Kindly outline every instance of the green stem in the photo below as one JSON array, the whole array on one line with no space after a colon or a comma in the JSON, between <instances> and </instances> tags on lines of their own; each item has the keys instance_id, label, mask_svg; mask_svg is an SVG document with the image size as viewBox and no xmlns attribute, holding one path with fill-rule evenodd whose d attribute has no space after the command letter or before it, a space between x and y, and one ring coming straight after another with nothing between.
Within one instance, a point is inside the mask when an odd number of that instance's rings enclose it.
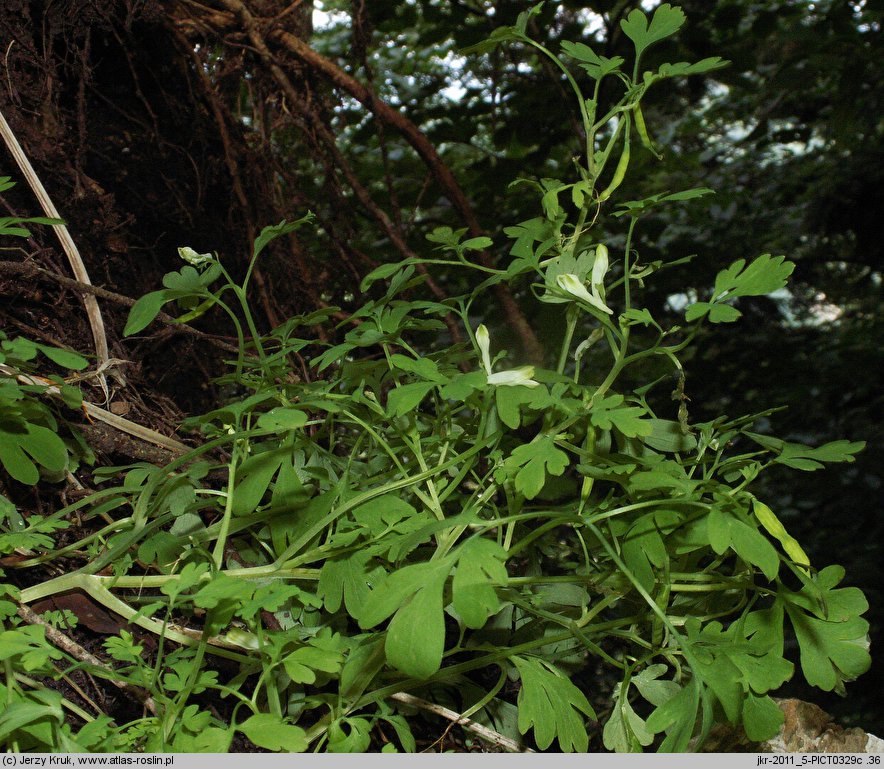
<instances>
[{"instance_id":1,"label":"green stem","mask_svg":"<svg viewBox=\"0 0 884 769\"><path fill-rule=\"evenodd\" d=\"M563 374L567 361L568 353L569 353L578 319L577 307L573 304L568 307L566 314L566 326L565 335L563 340L556 371L559 375Z\"/></svg>"},{"instance_id":2,"label":"green stem","mask_svg":"<svg viewBox=\"0 0 884 769\"><path fill-rule=\"evenodd\" d=\"M233 514L234 491L236 479L236 473L239 451L236 444L228 468L227 491L224 510L221 521L220 530L213 551L213 558L216 569L221 570L224 565L224 551L229 533L230 525Z\"/></svg>"}]
</instances>

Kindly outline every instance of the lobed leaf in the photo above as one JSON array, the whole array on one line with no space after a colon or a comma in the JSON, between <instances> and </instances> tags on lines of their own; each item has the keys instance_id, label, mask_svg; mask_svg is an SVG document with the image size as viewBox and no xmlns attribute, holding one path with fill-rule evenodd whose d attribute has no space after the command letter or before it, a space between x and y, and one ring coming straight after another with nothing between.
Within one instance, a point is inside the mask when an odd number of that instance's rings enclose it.
<instances>
[{"instance_id":1,"label":"lobed leaf","mask_svg":"<svg viewBox=\"0 0 884 769\"><path fill-rule=\"evenodd\" d=\"M551 663L540 659L516 656L511 659L520 673L521 685L517 699L518 709L518 728L523 735L532 727L538 747L545 751L557 738L561 752L587 752L588 738L583 715L595 719L596 715L584 694Z\"/></svg>"},{"instance_id":2,"label":"lobed leaf","mask_svg":"<svg viewBox=\"0 0 884 769\"><path fill-rule=\"evenodd\" d=\"M662 3L655 11L649 23L646 14L638 9L632 10L626 19L621 20L620 25L624 32L634 43L637 59L651 45L674 34L684 23L686 19L684 12L679 8L674 8L668 3Z\"/></svg>"}]
</instances>

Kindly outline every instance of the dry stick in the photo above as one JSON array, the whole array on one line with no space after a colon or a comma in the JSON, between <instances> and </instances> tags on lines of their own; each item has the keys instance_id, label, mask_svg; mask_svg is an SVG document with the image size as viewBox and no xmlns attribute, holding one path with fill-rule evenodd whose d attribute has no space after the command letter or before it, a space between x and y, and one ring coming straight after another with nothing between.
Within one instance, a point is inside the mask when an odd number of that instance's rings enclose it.
<instances>
[{"instance_id":1,"label":"dry stick","mask_svg":"<svg viewBox=\"0 0 884 769\"><path fill-rule=\"evenodd\" d=\"M96 296L123 306L131 307L136 303L134 299L91 284L85 284L50 271L29 262L0 261L0 273L7 273L18 274L28 277L41 276L82 294ZM179 322L173 317L164 312L160 312L156 319L187 334L203 339L222 350L236 354L240 351L236 346L215 338L188 325Z\"/></svg>"},{"instance_id":2,"label":"dry stick","mask_svg":"<svg viewBox=\"0 0 884 769\"><path fill-rule=\"evenodd\" d=\"M5 118L0 110L0 131L9 150L41 205L46 216L57 219L61 218L58 212ZM96 355L99 365L104 364L109 360L108 344L103 319L95 295L85 295L83 299L95 343ZM65 252L77 281L85 285L92 285L88 273L77 248L65 224L54 225L56 233ZM102 373L100 382L107 401L110 397L106 379ZM113 375L122 384L126 384L121 372L114 370Z\"/></svg>"},{"instance_id":3,"label":"dry stick","mask_svg":"<svg viewBox=\"0 0 884 769\"><path fill-rule=\"evenodd\" d=\"M510 752L519 753L531 753L535 751L525 748L513 740L452 710L417 697L404 692L399 692L390 696L390 698L401 702L441 716L474 733L481 738Z\"/></svg>"},{"instance_id":4,"label":"dry stick","mask_svg":"<svg viewBox=\"0 0 884 769\"><path fill-rule=\"evenodd\" d=\"M88 417L99 420L113 428L129 434L155 445L160 446L176 454L184 454L192 449L182 443L151 429L108 411L88 401L82 401L81 405L84 412ZM52 396L60 396L60 387L51 380L35 375L17 372L12 368L0 362L0 374L13 378L24 384L42 386L46 394ZM92 376L101 376L100 372L92 372ZM123 362L116 359L110 361Z\"/></svg>"},{"instance_id":5,"label":"dry stick","mask_svg":"<svg viewBox=\"0 0 884 769\"><path fill-rule=\"evenodd\" d=\"M142 702L146 709L154 716L158 715L156 704L146 691L127 682L115 678L115 671L63 633L49 624L28 606L20 605L17 614L29 624L42 626L45 630L46 638L56 647L66 652L79 661L87 663L102 671L113 685Z\"/></svg>"},{"instance_id":6,"label":"dry stick","mask_svg":"<svg viewBox=\"0 0 884 769\"><path fill-rule=\"evenodd\" d=\"M416 151L434 175L455 209L465 221L472 236L482 235L482 229L464 193L450 169L443 162L434 146L413 122L379 98L368 88L294 35L284 30L273 30L268 39L281 45L288 51L359 101L379 119L396 128ZM499 283L494 286L494 290L505 314L518 333L527 356L533 363L543 362L543 349L506 284ZM238 16L247 33L260 38L257 21L248 8L241 0L219 0L223 5ZM486 268L493 265L488 252L479 252L479 260ZM235 26L235 18L231 18L227 27ZM222 15L214 13L212 18L217 19Z\"/></svg>"}]
</instances>

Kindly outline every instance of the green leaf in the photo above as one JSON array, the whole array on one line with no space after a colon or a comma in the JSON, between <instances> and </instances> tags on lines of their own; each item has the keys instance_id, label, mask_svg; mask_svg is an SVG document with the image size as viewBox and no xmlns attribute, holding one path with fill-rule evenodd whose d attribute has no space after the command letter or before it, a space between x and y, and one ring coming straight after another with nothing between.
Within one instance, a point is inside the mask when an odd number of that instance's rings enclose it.
<instances>
[{"instance_id":1,"label":"green leaf","mask_svg":"<svg viewBox=\"0 0 884 769\"><path fill-rule=\"evenodd\" d=\"M295 650L283 658L283 664L287 673L294 683L314 684L316 680L316 671L321 671L327 673L336 673L342 668L343 658L340 649L330 648L324 648L314 645L305 645Z\"/></svg>"},{"instance_id":2,"label":"green leaf","mask_svg":"<svg viewBox=\"0 0 884 769\"><path fill-rule=\"evenodd\" d=\"M346 701L354 701L358 699L384 665L385 656L383 646L384 638L378 634L369 634L350 639L352 646L342 670L339 685L341 697Z\"/></svg>"},{"instance_id":3,"label":"green leaf","mask_svg":"<svg viewBox=\"0 0 884 769\"><path fill-rule=\"evenodd\" d=\"M655 578L652 566L663 569L668 564L668 554L661 536L657 529L654 514L647 514L636 520L623 537L621 541L623 558L633 574L647 591L652 591L655 582Z\"/></svg>"},{"instance_id":4,"label":"green leaf","mask_svg":"<svg viewBox=\"0 0 884 769\"><path fill-rule=\"evenodd\" d=\"M452 583L453 603L454 609L467 627L475 629L482 628L489 617L500 611L500 601L495 589L495 585L505 585L507 580L507 571L505 565L507 554L503 548L491 540L480 538L471 538L458 551L458 563Z\"/></svg>"},{"instance_id":5,"label":"green leaf","mask_svg":"<svg viewBox=\"0 0 884 769\"><path fill-rule=\"evenodd\" d=\"M355 508L353 512L353 518L370 532L372 536L380 536L391 526L405 519L410 519L418 516L418 511L411 504L394 494L386 494L377 497Z\"/></svg>"},{"instance_id":6,"label":"green leaf","mask_svg":"<svg viewBox=\"0 0 884 769\"><path fill-rule=\"evenodd\" d=\"M693 682L679 691L654 710L646 720L646 727L655 734L666 731L668 735L660 747L660 752L684 752L687 748L694 731L700 703L700 692L698 682Z\"/></svg>"},{"instance_id":7,"label":"green leaf","mask_svg":"<svg viewBox=\"0 0 884 769\"><path fill-rule=\"evenodd\" d=\"M305 731L297 726L290 724L281 717L269 714L260 713L253 715L237 726L237 730L241 732L253 743L257 746L271 751L295 753L306 751L308 745Z\"/></svg>"},{"instance_id":8,"label":"green leaf","mask_svg":"<svg viewBox=\"0 0 884 769\"><path fill-rule=\"evenodd\" d=\"M293 430L304 426L308 420L307 414L303 411L299 409L290 407L276 407L267 412L260 415L257 422L259 428L281 431Z\"/></svg>"},{"instance_id":9,"label":"green leaf","mask_svg":"<svg viewBox=\"0 0 884 769\"><path fill-rule=\"evenodd\" d=\"M707 188L694 188L674 193L660 193L641 200L627 201L617 204L624 209L616 211L614 215L620 217L625 215L636 216L648 209L660 203L667 202L674 202L690 200L710 194L714 194L714 190Z\"/></svg>"},{"instance_id":10,"label":"green leaf","mask_svg":"<svg viewBox=\"0 0 884 769\"><path fill-rule=\"evenodd\" d=\"M285 455L284 450L270 450L252 455L241 464L237 471L236 479L237 483L233 493L232 511L234 515L241 515L253 512L260 504L274 476L280 468Z\"/></svg>"},{"instance_id":11,"label":"green leaf","mask_svg":"<svg viewBox=\"0 0 884 769\"><path fill-rule=\"evenodd\" d=\"M518 726L520 733L524 734L533 727L536 742L540 749L546 750L557 737L562 752L586 752L588 745L588 737L582 714L595 720L596 715L584 694L552 664L539 659L517 656L511 658L519 672L522 684L518 696Z\"/></svg>"},{"instance_id":12,"label":"green leaf","mask_svg":"<svg viewBox=\"0 0 884 769\"><path fill-rule=\"evenodd\" d=\"M377 568L373 569L368 567L372 556L370 551L362 549L345 556L327 559L321 568L317 592L324 601L326 609L330 612L337 612L343 603L350 615L356 617L370 596L370 583L384 572Z\"/></svg>"},{"instance_id":13,"label":"green leaf","mask_svg":"<svg viewBox=\"0 0 884 769\"><path fill-rule=\"evenodd\" d=\"M612 712L603 730L603 743L608 750L620 753L633 752L642 752L642 746L648 746L652 744L654 738L653 733L649 731L645 722L634 710L627 697L623 695L623 687L619 687Z\"/></svg>"},{"instance_id":14,"label":"green leaf","mask_svg":"<svg viewBox=\"0 0 884 769\"><path fill-rule=\"evenodd\" d=\"M0 717L0 741L6 742L7 738L15 731L42 721L47 718L60 724L63 718L60 703L55 707L45 704L23 700L15 701L11 703L4 703L4 709Z\"/></svg>"},{"instance_id":15,"label":"green leaf","mask_svg":"<svg viewBox=\"0 0 884 769\"><path fill-rule=\"evenodd\" d=\"M845 682L850 682L869 669L871 662L869 653L868 622L856 616L828 621L809 615L790 595L785 594L785 607L795 632L800 648L800 660L802 671L807 682L826 691L843 691Z\"/></svg>"},{"instance_id":16,"label":"green leaf","mask_svg":"<svg viewBox=\"0 0 884 769\"><path fill-rule=\"evenodd\" d=\"M60 472L68 466L69 454L66 446L61 438L54 432L46 427L28 422L23 425L14 423L8 427L0 421L0 462L12 478L24 484L33 485L40 479L37 464L52 472Z\"/></svg>"},{"instance_id":17,"label":"green leaf","mask_svg":"<svg viewBox=\"0 0 884 769\"><path fill-rule=\"evenodd\" d=\"M464 48L460 50L461 55L468 56L475 54L483 54L488 53L504 42L515 41L522 41L524 38L524 34L519 32L513 27L499 27L492 31L487 39L474 45Z\"/></svg>"},{"instance_id":18,"label":"green leaf","mask_svg":"<svg viewBox=\"0 0 884 769\"><path fill-rule=\"evenodd\" d=\"M526 35L527 31L527 26L531 18L536 15L539 15L544 5L544 2L539 2L526 11L519 13L514 29L522 35Z\"/></svg>"},{"instance_id":19,"label":"green leaf","mask_svg":"<svg viewBox=\"0 0 884 769\"><path fill-rule=\"evenodd\" d=\"M845 440L840 440L827 443L817 448L813 448L799 444L783 442L779 456L773 461L800 470L811 471L824 468L823 462L852 462L856 459L854 455L865 448L865 442L853 442Z\"/></svg>"},{"instance_id":20,"label":"green leaf","mask_svg":"<svg viewBox=\"0 0 884 769\"><path fill-rule=\"evenodd\" d=\"M510 255L534 262L540 255L541 248L538 248L536 253L533 244L537 242L542 243L550 242L556 238L555 225L544 218L537 217L519 223L516 225L504 228L504 233L516 242L510 248Z\"/></svg>"},{"instance_id":21,"label":"green leaf","mask_svg":"<svg viewBox=\"0 0 884 769\"><path fill-rule=\"evenodd\" d=\"M18 658L17 664L26 671L36 670L43 667L49 660L57 660L62 658L62 654L46 641L45 634L45 628L41 626L28 626L0 632L0 661Z\"/></svg>"},{"instance_id":22,"label":"green leaf","mask_svg":"<svg viewBox=\"0 0 884 769\"><path fill-rule=\"evenodd\" d=\"M61 438L53 431L45 427L29 423L27 427L26 436L22 442L22 448L39 464L48 470L57 472L63 470L67 467L69 459L68 450Z\"/></svg>"},{"instance_id":23,"label":"green leaf","mask_svg":"<svg viewBox=\"0 0 884 769\"><path fill-rule=\"evenodd\" d=\"M778 574L779 566L779 558L773 545L761 534L754 528L734 518L729 518L728 523L730 528L731 546L742 559L759 567L769 580L774 580Z\"/></svg>"},{"instance_id":24,"label":"green leaf","mask_svg":"<svg viewBox=\"0 0 884 769\"><path fill-rule=\"evenodd\" d=\"M432 382L417 382L398 386L389 392L387 398L387 413L392 417L402 416L417 409L421 402L436 385Z\"/></svg>"},{"instance_id":25,"label":"green leaf","mask_svg":"<svg viewBox=\"0 0 884 769\"><path fill-rule=\"evenodd\" d=\"M401 568L376 583L368 598L358 610L355 616L361 629L368 629L378 624L393 614L428 581L437 578L436 572L443 568L448 572L451 566L450 559L445 561L416 563Z\"/></svg>"},{"instance_id":26,"label":"green leaf","mask_svg":"<svg viewBox=\"0 0 884 769\"><path fill-rule=\"evenodd\" d=\"M415 374L422 379L433 382L442 383L447 383L448 379L440 373L436 362L428 358L421 358L415 359L399 354L394 354L390 356L390 361L394 367L400 370Z\"/></svg>"},{"instance_id":27,"label":"green leaf","mask_svg":"<svg viewBox=\"0 0 884 769\"><path fill-rule=\"evenodd\" d=\"M582 43L575 43L568 41L562 41L561 46L563 52L579 61L582 68L595 80L599 80L603 77L616 71L624 61L623 57L618 56L610 58L596 54L590 47Z\"/></svg>"},{"instance_id":28,"label":"green leaf","mask_svg":"<svg viewBox=\"0 0 884 769\"><path fill-rule=\"evenodd\" d=\"M730 546L731 539L731 535L728 516L717 508L712 508L707 517L707 534L710 545L716 554L721 555L725 553Z\"/></svg>"},{"instance_id":29,"label":"green leaf","mask_svg":"<svg viewBox=\"0 0 884 769\"><path fill-rule=\"evenodd\" d=\"M523 386L495 387L495 401L499 417L504 424L512 429L517 429L521 422L521 406L536 403L538 399L547 396L545 388L535 388Z\"/></svg>"},{"instance_id":30,"label":"green leaf","mask_svg":"<svg viewBox=\"0 0 884 769\"><path fill-rule=\"evenodd\" d=\"M328 730L328 750L332 753L362 753L369 749L371 725L369 721L363 718L341 718L332 722Z\"/></svg>"},{"instance_id":31,"label":"green leaf","mask_svg":"<svg viewBox=\"0 0 884 769\"><path fill-rule=\"evenodd\" d=\"M21 483L28 485L35 485L39 480L39 472L35 464L29 459L20 446L16 434L9 433L0 429L0 462L11 477ZM11 435L14 440L8 440Z\"/></svg>"},{"instance_id":32,"label":"green leaf","mask_svg":"<svg viewBox=\"0 0 884 769\"><path fill-rule=\"evenodd\" d=\"M139 332L149 325L157 316L165 303L174 298L174 294L167 290L159 290L147 294L139 298L131 308L123 332L124 336L130 336Z\"/></svg>"},{"instance_id":33,"label":"green leaf","mask_svg":"<svg viewBox=\"0 0 884 769\"><path fill-rule=\"evenodd\" d=\"M621 21L621 27L626 35L633 41L636 51L637 58L641 56L642 52L651 45L674 34L685 23L685 15L680 8L674 8L668 3L663 3L655 11L649 25L646 14L637 9L631 11L627 18Z\"/></svg>"},{"instance_id":34,"label":"green leaf","mask_svg":"<svg viewBox=\"0 0 884 769\"><path fill-rule=\"evenodd\" d=\"M450 569L450 561L433 565L425 571L425 577L420 587L396 613L388 627L385 648L388 662L406 675L420 679L426 679L440 669L444 648L445 632L443 608L443 592L447 575Z\"/></svg>"},{"instance_id":35,"label":"green leaf","mask_svg":"<svg viewBox=\"0 0 884 769\"><path fill-rule=\"evenodd\" d=\"M645 82L655 79L683 76L695 75L723 68L729 66L730 62L721 58L716 56L703 59L697 62L691 63L686 62L668 63L660 65L657 72L653 75L649 72L644 72L644 78Z\"/></svg>"},{"instance_id":36,"label":"green leaf","mask_svg":"<svg viewBox=\"0 0 884 769\"><path fill-rule=\"evenodd\" d=\"M675 421L653 418L642 421L650 425L650 432L641 438L643 443L653 449L668 453L684 453L692 451L696 448L697 444L696 438L690 433L684 433L679 423Z\"/></svg>"},{"instance_id":37,"label":"green leaf","mask_svg":"<svg viewBox=\"0 0 884 769\"><path fill-rule=\"evenodd\" d=\"M742 313L733 306L725 304L714 304L710 307L708 315L710 322L715 323L721 323L734 322L742 316Z\"/></svg>"},{"instance_id":38,"label":"green leaf","mask_svg":"<svg viewBox=\"0 0 884 769\"><path fill-rule=\"evenodd\" d=\"M398 272L405 267L414 262L414 260L406 260L401 262L383 264L371 271L360 283L360 289L363 293L368 290L374 282L388 278Z\"/></svg>"},{"instance_id":39,"label":"green leaf","mask_svg":"<svg viewBox=\"0 0 884 769\"><path fill-rule=\"evenodd\" d=\"M631 407L622 405L625 398L621 395L611 395L594 404L590 416L591 423L604 430L610 430L613 426L627 437L648 436L652 431L652 425L648 420L641 418L646 414L646 410L639 406Z\"/></svg>"},{"instance_id":40,"label":"green leaf","mask_svg":"<svg viewBox=\"0 0 884 769\"><path fill-rule=\"evenodd\" d=\"M459 245L462 250L480 250L485 249L493 245L493 240L486 236L481 236L468 239Z\"/></svg>"},{"instance_id":41,"label":"green leaf","mask_svg":"<svg viewBox=\"0 0 884 769\"><path fill-rule=\"evenodd\" d=\"M768 580L776 579L779 569L779 558L773 546L757 529L714 507L707 517L707 532L710 544L715 552L721 556L730 546L743 560L759 567Z\"/></svg>"},{"instance_id":42,"label":"green leaf","mask_svg":"<svg viewBox=\"0 0 884 769\"><path fill-rule=\"evenodd\" d=\"M758 296L765 295L785 287L787 278L791 275L795 267L794 263L786 261L784 256L773 257L769 254L763 254L747 265L744 259L735 260L727 269L720 271L716 278L713 295L716 302L722 299L743 296Z\"/></svg>"},{"instance_id":43,"label":"green leaf","mask_svg":"<svg viewBox=\"0 0 884 769\"><path fill-rule=\"evenodd\" d=\"M633 677L631 683L636 687L643 698L653 705L659 707L680 692L680 688L676 681L660 679L669 670L665 664L656 664L649 666Z\"/></svg>"},{"instance_id":44,"label":"green leaf","mask_svg":"<svg viewBox=\"0 0 884 769\"><path fill-rule=\"evenodd\" d=\"M706 316L709 312L713 305L707 302L695 302L686 309L685 316L686 321L692 322Z\"/></svg>"},{"instance_id":45,"label":"green leaf","mask_svg":"<svg viewBox=\"0 0 884 769\"><path fill-rule=\"evenodd\" d=\"M199 607L213 609L225 604L238 607L251 598L257 587L246 580L229 576L223 573L219 573L212 576L211 580L202 584L199 590L193 595L193 604Z\"/></svg>"},{"instance_id":46,"label":"green leaf","mask_svg":"<svg viewBox=\"0 0 884 769\"><path fill-rule=\"evenodd\" d=\"M785 721L784 713L768 695L759 696L749 692L743 702L742 721L746 736L751 742L762 742L774 738Z\"/></svg>"},{"instance_id":47,"label":"green leaf","mask_svg":"<svg viewBox=\"0 0 884 769\"><path fill-rule=\"evenodd\" d=\"M298 229L302 224L311 222L313 218L312 212L299 219L291 222L283 220L276 225L264 227L254 242L253 251L253 258L258 256L270 242L282 236Z\"/></svg>"},{"instance_id":48,"label":"green leaf","mask_svg":"<svg viewBox=\"0 0 884 769\"><path fill-rule=\"evenodd\" d=\"M47 357L55 363L65 368L73 370L81 370L88 366L88 360L82 356L75 352L37 343L36 345L43 353Z\"/></svg>"},{"instance_id":49,"label":"green leaf","mask_svg":"<svg viewBox=\"0 0 884 769\"><path fill-rule=\"evenodd\" d=\"M569 464L568 455L556 447L552 436L540 435L529 444L516 447L504 464L508 469L519 468L515 476L515 488L528 499L533 499L539 494L543 487L547 473L554 476L560 476Z\"/></svg>"}]
</instances>

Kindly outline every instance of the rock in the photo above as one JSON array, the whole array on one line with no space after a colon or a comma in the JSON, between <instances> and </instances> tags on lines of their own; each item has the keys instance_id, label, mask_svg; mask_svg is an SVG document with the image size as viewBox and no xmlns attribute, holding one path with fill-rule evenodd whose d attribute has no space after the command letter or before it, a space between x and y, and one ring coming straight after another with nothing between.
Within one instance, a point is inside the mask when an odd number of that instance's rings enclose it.
<instances>
[{"instance_id":1,"label":"rock","mask_svg":"<svg viewBox=\"0 0 884 769\"><path fill-rule=\"evenodd\" d=\"M703 752L810 753L884 753L884 740L867 733L858 727L846 728L834 722L826 712L814 704L795 699L785 699L776 701L785 714L785 722L778 735L771 740L761 743L753 743L747 740L742 730L720 725L714 728L703 747Z\"/></svg>"}]
</instances>

